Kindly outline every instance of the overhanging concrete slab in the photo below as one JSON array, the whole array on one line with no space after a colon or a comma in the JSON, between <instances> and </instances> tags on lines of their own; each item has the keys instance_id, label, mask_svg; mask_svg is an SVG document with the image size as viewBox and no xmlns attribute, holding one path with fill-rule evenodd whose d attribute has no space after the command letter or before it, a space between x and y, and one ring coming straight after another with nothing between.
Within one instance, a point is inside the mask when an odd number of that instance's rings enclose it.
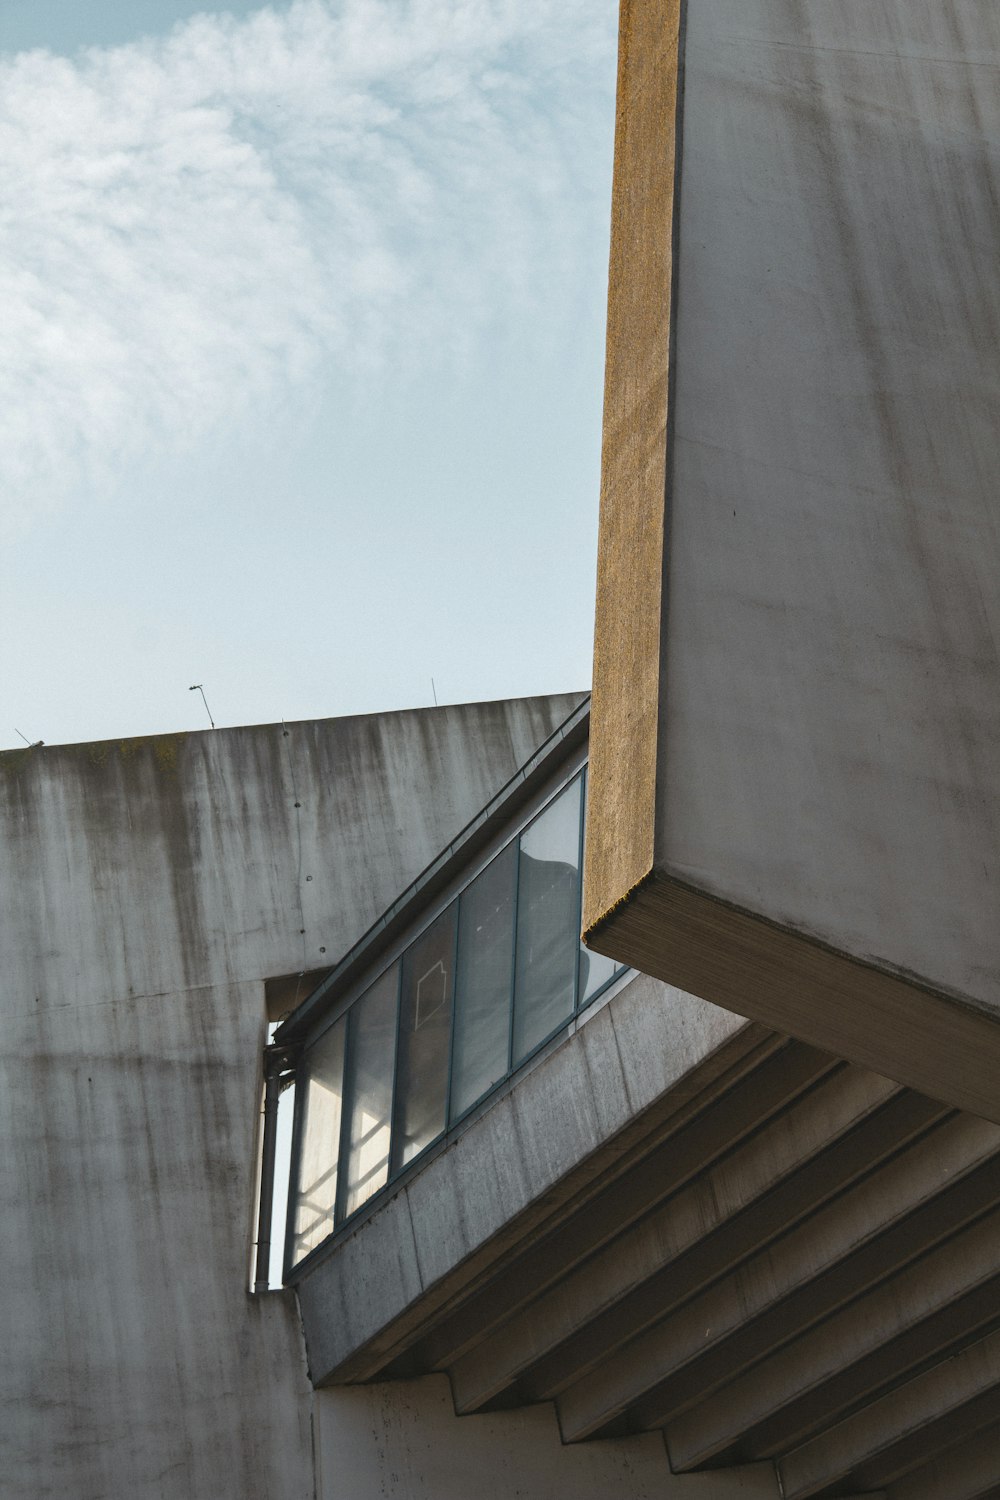
<instances>
[{"instance_id":1,"label":"overhanging concrete slab","mask_svg":"<svg viewBox=\"0 0 1000 1500\"><path fill-rule=\"evenodd\" d=\"M505 1266L613 1181L659 1132L673 1133L691 1110L703 1110L717 1092L776 1048L780 1041L743 1020L641 976L631 982L540 1063L358 1227L337 1238L296 1279L313 1384L357 1382L396 1372L414 1345L425 1344L480 1291L499 1308L505 1307L496 1279ZM585 1256L589 1243L578 1222L568 1243L548 1267L549 1280L564 1276L567 1258ZM537 1293L546 1275L537 1265L529 1277L520 1265L518 1287L508 1289L514 1301ZM612 1238L621 1223L600 1226L595 1215L595 1229ZM472 1321L478 1338L490 1321L478 1315Z\"/></svg>"},{"instance_id":2,"label":"overhanging concrete slab","mask_svg":"<svg viewBox=\"0 0 1000 1500\"><path fill-rule=\"evenodd\" d=\"M985 0L888 0L875 7L858 0L623 0L613 221L585 917L588 944L660 978L992 1119L1000 1120L1000 516L1000 277L1000 14Z\"/></svg>"}]
</instances>

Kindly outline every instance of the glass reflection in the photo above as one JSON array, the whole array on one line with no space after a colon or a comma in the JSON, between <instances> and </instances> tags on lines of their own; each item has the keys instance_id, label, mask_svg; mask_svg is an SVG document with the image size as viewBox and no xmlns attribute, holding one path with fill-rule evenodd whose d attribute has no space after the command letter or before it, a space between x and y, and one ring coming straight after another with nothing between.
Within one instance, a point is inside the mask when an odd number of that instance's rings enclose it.
<instances>
[{"instance_id":1,"label":"glass reflection","mask_svg":"<svg viewBox=\"0 0 1000 1500\"><path fill-rule=\"evenodd\" d=\"M579 774L480 873L441 916L411 943L400 958L307 1051L303 1066L297 1178L293 1197L292 1264L300 1261L399 1172L624 970L613 961L580 945L580 848L584 782Z\"/></svg>"},{"instance_id":2,"label":"glass reflection","mask_svg":"<svg viewBox=\"0 0 1000 1500\"><path fill-rule=\"evenodd\" d=\"M620 966L612 959L587 949L581 943L580 950L579 1006L581 1006L594 996L619 972Z\"/></svg>"},{"instance_id":3,"label":"glass reflection","mask_svg":"<svg viewBox=\"0 0 1000 1500\"><path fill-rule=\"evenodd\" d=\"M389 1148L399 966L397 962L348 1011L349 1020L345 1098L348 1115L347 1152L337 1218L344 1217L356 1211L388 1180Z\"/></svg>"},{"instance_id":4,"label":"glass reflection","mask_svg":"<svg viewBox=\"0 0 1000 1500\"><path fill-rule=\"evenodd\" d=\"M464 1113L508 1071L511 977L513 953L515 846L510 844L461 895L457 969L451 1115L453 1119Z\"/></svg>"},{"instance_id":5,"label":"glass reflection","mask_svg":"<svg viewBox=\"0 0 1000 1500\"><path fill-rule=\"evenodd\" d=\"M342 1111L343 1068L347 1019L344 1015L319 1040L309 1051L300 1136L298 1184L293 1233L293 1262L297 1262L333 1231Z\"/></svg>"},{"instance_id":6,"label":"glass reflection","mask_svg":"<svg viewBox=\"0 0 1000 1500\"><path fill-rule=\"evenodd\" d=\"M577 777L523 833L519 841L515 970L513 1063L517 1063L573 1014L579 941L579 857L582 778Z\"/></svg>"},{"instance_id":7,"label":"glass reflection","mask_svg":"<svg viewBox=\"0 0 1000 1500\"><path fill-rule=\"evenodd\" d=\"M410 1161L445 1129L447 1109L447 1090L457 904L455 902L404 954L400 1003L399 1050L392 1155L393 1172Z\"/></svg>"}]
</instances>

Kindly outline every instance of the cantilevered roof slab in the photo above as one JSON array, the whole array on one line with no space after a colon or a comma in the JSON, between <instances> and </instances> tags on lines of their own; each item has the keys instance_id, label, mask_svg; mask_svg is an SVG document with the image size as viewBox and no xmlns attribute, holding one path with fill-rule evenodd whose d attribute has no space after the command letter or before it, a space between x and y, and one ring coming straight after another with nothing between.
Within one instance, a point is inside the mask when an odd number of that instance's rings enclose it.
<instances>
[{"instance_id":1,"label":"cantilevered roof slab","mask_svg":"<svg viewBox=\"0 0 1000 1500\"><path fill-rule=\"evenodd\" d=\"M667 981L1000 1121L1000 31L1000 7L987 0L623 0L619 81L585 917L589 944Z\"/></svg>"}]
</instances>

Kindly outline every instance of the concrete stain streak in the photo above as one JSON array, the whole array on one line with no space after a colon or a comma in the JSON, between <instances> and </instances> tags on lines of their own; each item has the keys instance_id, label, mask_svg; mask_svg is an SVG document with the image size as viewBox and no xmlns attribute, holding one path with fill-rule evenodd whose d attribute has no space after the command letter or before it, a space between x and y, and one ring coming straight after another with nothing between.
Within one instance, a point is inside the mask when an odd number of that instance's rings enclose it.
<instances>
[{"instance_id":1,"label":"concrete stain streak","mask_svg":"<svg viewBox=\"0 0 1000 1500\"><path fill-rule=\"evenodd\" d=\"M12 1500L101 1500L130 1494L160 1499L313 1500L310 1389L295 1298L246 1293L267 980L346 949L581 701L578 695L284 726L267 726L0 754L0 847L9 877L0 882L0 999L6 1044L0 1065L3 1346L0 1392L4 1495Z\"/></svg>"}]
</instances>

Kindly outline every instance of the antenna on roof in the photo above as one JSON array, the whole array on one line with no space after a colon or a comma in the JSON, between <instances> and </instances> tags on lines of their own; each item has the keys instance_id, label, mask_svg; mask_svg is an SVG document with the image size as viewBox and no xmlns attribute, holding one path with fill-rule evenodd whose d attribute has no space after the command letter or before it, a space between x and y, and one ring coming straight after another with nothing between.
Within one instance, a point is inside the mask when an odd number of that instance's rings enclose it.
<instances>
[{"instance_id":1,"label":"antenna on roof","mask_svg":"<svg viewBox=\"0 0 1000 1500\"><path fill-rule=\"evenodd\" d=\"M434 703L434 706L438 706L438 702L434 680L433 675L431 678L432 691Z\"/></svg>"},{"instance_id":2,"label":"antenna on roof","mask_svg":"<svg viewBox=\"0 0 1000 1500\"><path fill-rule=\"evenodd\" d=\"M214 730L216 726L211 714L204 692L203 684L195 684L188 689L191 691L198 691L201 693L211 726Z\"/></svg>"},{"instance_id":3,"label":"antenna on roof","mask_svg":"<svg viewBox=\"0 0 1000 1500\"><path fill-rule=\"evenodd\" d=\"M36 742L32 742L19 730L14 725L15 733L31 748L35 748L44 745L44 741L40 740Z\"/></svg>"}]
</instances>

